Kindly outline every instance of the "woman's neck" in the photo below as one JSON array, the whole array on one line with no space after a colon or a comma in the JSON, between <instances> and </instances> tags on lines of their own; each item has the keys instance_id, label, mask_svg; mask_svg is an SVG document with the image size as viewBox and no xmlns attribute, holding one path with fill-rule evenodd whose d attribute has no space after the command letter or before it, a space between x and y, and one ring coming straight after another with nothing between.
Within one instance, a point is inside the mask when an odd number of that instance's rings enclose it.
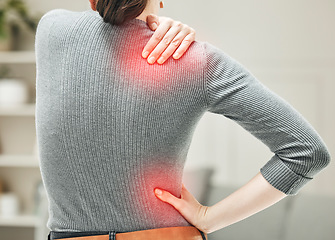
<instances>
[{"instance_id":1,"label":"woman's neck","mask_svg":"<svg viewBox=\"0 0 335 240\"><path fill-rule=\"evenodd\" d=\"M156 15L158 14L159 6L159 1L155 0L149 0L147 5L143 12L137 17L135 18L138 19L142 20L146 22L147 16L151 14L155 14Z\"/></svg>"}]
</instances>

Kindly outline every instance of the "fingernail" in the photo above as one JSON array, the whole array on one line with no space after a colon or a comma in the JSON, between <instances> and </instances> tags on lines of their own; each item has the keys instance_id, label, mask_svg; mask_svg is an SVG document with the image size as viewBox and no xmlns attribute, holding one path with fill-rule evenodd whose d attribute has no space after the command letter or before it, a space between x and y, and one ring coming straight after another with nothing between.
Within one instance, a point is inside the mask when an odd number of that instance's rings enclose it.
<instances>
[{"instance_id":1,"label":"fingernail","mask_svg":"<svg viewBox=\"0 0 335 240\"><path fill-rule=\"evenodd\" d=\"M155 62L155 58L154 57L150 57L148 60L149 65L150 64L153 64Z\"/></svg>"},{"instance_id":2,"label":"fingernail","mask_svg":"<svg viewBox=\"0 0 335 240\"><path fill-rule=\"evenodd\" d=\"M151 28L154 29L158 28L157 27L157 24L155 22L151 24Z\"/></svg>"},{"instance_id":3,"label":"fingernail","mask_svg":"<svg viewBox=\"0 0 335 240\"><path fill-rule=\"evenodd\" d=\"M164 58L162 57L160 58L156 61L160 64L164 63Z\"/></svg>"},{"instance_id":4,"label":"fingernail","mask_svg":"<svg viewBox=\"0 0 335 240\"><path fill-rule=\"evenodd\" d=\"M147 51L143 53L142 52L142 56L143 58L147 58L149 54L149 52Z\"/></svg>"},{"instance_id":5,"label":"fingernail","mask_svg":"<svg viewBox=\"0 0 335 240\"><path fill-rule=\"evenodd\" d=\"M160 194L161 196L163 192L159 189L155 189L155 194L160 196Z\"/></svg>"},{"instance_id":6,"label":"fingernail","mask_svg":"<svg viewBox=\"0 0 335 240\"><path fill-rule=\"evenodd\" d=\"M176 59L180 58L179 57L179 53L176 53L172 56Z\"/></svg>"}]
</instances>

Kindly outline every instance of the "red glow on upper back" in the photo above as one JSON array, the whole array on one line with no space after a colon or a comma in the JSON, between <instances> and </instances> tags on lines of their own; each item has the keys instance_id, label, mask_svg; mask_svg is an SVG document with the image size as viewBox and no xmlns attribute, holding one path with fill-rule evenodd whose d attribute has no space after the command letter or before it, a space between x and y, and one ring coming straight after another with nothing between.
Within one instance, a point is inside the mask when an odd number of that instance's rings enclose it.
<instances>
[{"instance_id":1,"label":"red glow on upper back","mask_svg":"<svg viewBox=\"0 0 335 240\"><path fill-rule=\"evenodd\" d=\"M147 63L146 59L142 58L140 51L130 51L122 54L120 61L120 70L125 79L130 85L150 92L151 91L155 92L161 90L167 90L172 83L171 81L173 77L171 71L176 63L171 62L174 61L179 61L172 59L161 65L156 63L152 64Z\"/></svg>"},{"instance_id":2,"label":"red glow on upper back","mask_svg":"<svg viewBox=\"0 0 335 240\"><path fill-rule=\"evenodd\" d=\"M116 75L128 86L144 93L157 96L166 92L175 91L174 87L178 87L182 84L188 84L184 81L195 76L193 75L199 74L199 54L191 50L192 46L180 59L176 60L171 57L163 64L159 64L156 62L153 64L149 64L146 59L142 57L142 52L145 45L151 36L150 32L140 27L139 29L134 31L131 35L126 35L125 39L120 43L115 43L118 48L117 54L113 56L113 60L117 59Z\"/></svg>"}]
</instances>

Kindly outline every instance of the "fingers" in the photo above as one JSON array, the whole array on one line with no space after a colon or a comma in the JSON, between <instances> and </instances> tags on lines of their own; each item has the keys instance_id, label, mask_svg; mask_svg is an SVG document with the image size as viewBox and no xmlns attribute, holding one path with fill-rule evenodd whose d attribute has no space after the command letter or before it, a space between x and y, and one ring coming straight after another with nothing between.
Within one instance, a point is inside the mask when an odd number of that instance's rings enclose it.
<instances>
[{"instance_id":1,"label":"fingers","mask_svg":"<svg viewBox=\"0 0 335 240\"><path fill-rule=\"evenodd\" d=\"M147 17L147 23L151 30L154 31L156 30L159 24L159 20L158 16L157 16L153 14L149 14Z\"/></svg>"},{"instance_id":2,"label":"fingers","mask_svg":"<svg viewBox=\"0 0 335 240\"><path fill-rule=\"evenodd\" d=\"M201 205L187 189L183 184L181 192L181 198L178 198L166 191L159 189L155 189L154 193L155 193L156 197L162 201L168 203L174 207L188 222L195 226L199 229L203 229L207 220L207 216L209 207Z\"/></svg>"},{"instance_id":3,"label":"fingers","mask_svg":"<svg viewBox=\"0 0 335 240\"><path fill-rule=\"evenodd\" d=\"M195 30L186 25L168 18L160 17L158 22L161 22L153 35L145 47L142 53L143 58L147 58L148 64L153 64L157 59L157 63L162 64L172 55L174 59L178 59L184 54L191 44L195 39ZM147 20L150 27L151 22L148 21L156 22L158 17L154 15L148 16Z\"/></svg>"},{"instance_id":4,"label":"fingers","mask_svg":"<svg viewBox=\"0 0 335 240\"><path fill-rule=\"evenodd\" d=\"M186 36L182 41L182 42L177 50L176 50L174 55L173 56L174 59L178 59L184 54L191 44L195 39L195 32L190 32L190 33L186 35Z\"/></svg>"},{"instance_id":5,"label":"fingers","mask_svg":"<svg viewBox=\"0 0 335 240\"><path fill-rule=\"evenodd\" d=\"M145 47L142 53L142 56L145 58L149 57L148 58L148 62L152 64L154 63L159 55L157 56L152 54L152 52L160 41L162 40L164 36L168 31L171 27L172 23L170 21L166 21L163 23L159 24L158 28L157 29L154 33ZM157 50L156 53L157 55ZM150 53L150 57L149 55Z\"/></svg>"},{"instance_id":6,"label":"fingers","mask_svg":"<svg viewBox=\"0 0 335 240\"><path fill-rule=\"evenodd\" d=\"M169 42L172 44L167 44L167 42L164 43L167 45L165 48L159 48L159 44L156 48L158 54L161 50L163 52L160 57L157 61L157 63L162 64L173 54L173 59L178 59L184 54L191 44L195 39L195 32L190 32L191 30L186 26L182 26L182 29L180 30L177 28L172 27L168 33L166 34L166 38L174 39L173 40ZM171 38L169 35L170 31L171 33ZM164 42L164 38L163 41L161 42Z\"/></svg>"},{"instance_id":7,"label":"fingers","mask_svg":"<svg viewBox=\"0 0 335 240\"><path fill-rule=\"evenodd\" d=\"M157 197L162 201L170 204L176 208L178 211L181 207L181 202L182 200L176 197L170 193L169 192L158 189L155 189L154 194L155 192L156 197Z\"/></svg>"},{"instance_id":8,"label":"fingers","mask_svg":"<svg viewBox=\"0 0 335 240\"><path fill-rule=\"evenodd\" d=\"M150 53L149 60L151 55L158 58L157 63L162 64L173 54L176 49L181 43L183 33L183 29L181 25L171 27L164 37L162 41L157 45L151 54Z\"/></svg>"}]
</instances>

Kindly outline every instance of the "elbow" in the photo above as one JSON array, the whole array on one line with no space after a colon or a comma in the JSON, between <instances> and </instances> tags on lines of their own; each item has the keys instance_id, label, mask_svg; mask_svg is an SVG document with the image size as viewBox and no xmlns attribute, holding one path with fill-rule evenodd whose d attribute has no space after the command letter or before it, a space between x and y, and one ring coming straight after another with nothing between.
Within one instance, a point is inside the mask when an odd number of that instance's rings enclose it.
<instances>
[{"instance_id":1,"label":"elbow","mask_svg":"<svg viewBox=\"0 0 335 240\"><path fill-rule=\"evenodd\" d=\"M323 152L324 156L324 167L328 166L329 165L331 161L331 157L330 153L326 147Z\"/></svg>"},{"instance_id":2,"label":"elbow","mask_svg":"<svg viewBox=\"0 0 335 240\"><path fill-rule=\"evenodd\" d=\"M327 167L330 164L331 158L330 152L328 150L325 144L321 143L319 144L313 148L313 158L315 165L315 169L317 169L317 171L320 171Z\"/></svg>"}]
</instances>

